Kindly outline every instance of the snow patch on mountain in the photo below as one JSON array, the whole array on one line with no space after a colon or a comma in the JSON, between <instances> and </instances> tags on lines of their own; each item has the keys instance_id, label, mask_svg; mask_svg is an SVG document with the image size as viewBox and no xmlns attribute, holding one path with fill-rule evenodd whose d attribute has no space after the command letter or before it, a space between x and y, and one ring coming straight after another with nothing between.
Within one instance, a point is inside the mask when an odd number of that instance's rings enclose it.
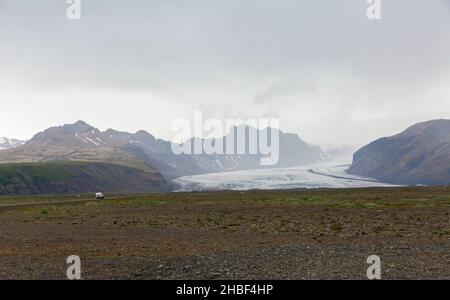
<instances>
[{"instance_id":1,"label":"snow patch on mountain","mask_svg":"<svg viewBox=\"0 0 450 300\"><path fill-rule=\"evenodd\" d=\"M0 139L0 150L9 149L17 147L22 145L26 142L25 141L12 138L3 137L1 138Z\"/></svg>"}]
</instances>

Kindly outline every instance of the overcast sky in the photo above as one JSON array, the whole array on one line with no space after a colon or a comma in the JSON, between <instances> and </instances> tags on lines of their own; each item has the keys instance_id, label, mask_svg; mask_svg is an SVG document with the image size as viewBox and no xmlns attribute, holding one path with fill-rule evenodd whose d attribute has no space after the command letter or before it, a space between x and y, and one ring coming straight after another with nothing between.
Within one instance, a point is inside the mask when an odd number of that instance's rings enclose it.
<instances>
[{"instance_id":1,"label":"overcast sky","mask_svg":"<svg viewBox=\"0 0 450 300\"><path fill-rule=\"evenodd\" d=\"M67 0L0 0L0 135L29 139L35 133L51 126L69 123L82 119L102 130L109 128L131 131L144 129L159 137L170 139L176 133L169 131L175 118L192 118L194 110L202 110L207 118L279 118L281 130L298 133L305 140L316 143L334 143L361 146L378 137L394 134L417 122L435 118L450 118L450 0L383 0L381 21L369 21L366 17L366 0L126 0L82 0L81 21L69 21L66 17Z\"/></svg>"}]
</instances>

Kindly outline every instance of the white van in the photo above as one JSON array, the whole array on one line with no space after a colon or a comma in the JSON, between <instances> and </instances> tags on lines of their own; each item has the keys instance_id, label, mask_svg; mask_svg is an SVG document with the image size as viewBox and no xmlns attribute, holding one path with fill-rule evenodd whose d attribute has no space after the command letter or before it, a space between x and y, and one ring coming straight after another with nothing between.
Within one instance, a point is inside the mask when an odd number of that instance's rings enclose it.
<instances>
[{"instance_id":1,"label":"white van","mask_svg":"<svg viewBox=\"0 0 450 300\"><path fill-rule=\"evenodd\" d=\"M96 194L96 199L98 200L102 200L106 198L104 196L103 193L99 192L97 193Z\"/></svg>"}]
</instances>

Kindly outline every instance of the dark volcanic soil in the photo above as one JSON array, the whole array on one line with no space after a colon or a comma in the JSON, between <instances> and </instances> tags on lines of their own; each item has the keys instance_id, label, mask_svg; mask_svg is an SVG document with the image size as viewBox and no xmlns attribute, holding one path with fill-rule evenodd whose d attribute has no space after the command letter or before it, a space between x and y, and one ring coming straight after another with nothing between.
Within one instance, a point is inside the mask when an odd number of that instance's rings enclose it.
<instances>
[{"instance_id":1,"label":"dark volcanic soil","mask_svg":"<svg viewBox=\"0 0 450 300\"><path fill-rule=\"evenodd\" d=\"M82 257L82 279L362 279L366 278L367 257L375 253L382 258L382 278L387 279L450 279L450 188L432 188L407 188L339 190L201 193L157 194L102 201L37 205L20 207L0 208L0 279L65 279L67 265L66 259L70 254Z\"/></svg>"}]
</instances>

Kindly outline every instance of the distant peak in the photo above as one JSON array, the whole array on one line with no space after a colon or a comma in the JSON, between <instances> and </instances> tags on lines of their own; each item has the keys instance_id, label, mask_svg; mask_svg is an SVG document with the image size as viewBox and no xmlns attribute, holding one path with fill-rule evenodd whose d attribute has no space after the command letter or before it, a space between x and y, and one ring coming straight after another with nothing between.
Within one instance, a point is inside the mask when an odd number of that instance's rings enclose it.
<instances>
[{"instance_id":1,"label":"distant peak","mask_svg":"<svg viewBox=\"0 0 450 300\"><path fill-rule=\"evenodd\" d=\"M70 125L74 126L79 126L92 127L92 126L85 122L81 120L80 120L76 122Z\"/></svg>"},{"instance_id":2,"label":"distant peak","mask_svg":"<svg viewBox=\"0 0 450 300\"><path fill-rule=\"evenodd\" d=\"M144 130L140 130L136 132L135 135L142 136L149 136L153 137L153 135L152 135L148 132Z\"/></svg>"},{"instance_id":3,"label":"distant peak","mask_svg":"<svg viewBox=\"0 0 450 300\"><path fill-rule=\"evenodd\" d=\"M83 121L78 121L72 124L66 124L62 126L55 127L51 127L45 130L43 133L47 135L53 135L59 133L57 132L65 133L69 133L71 134L88 132L89 131L94 132L98 132L98 130L94 127L90 125Z\"/></svg>"},{"instance_id":4,"label":"distant peak","mask_svg":"<svg viewBox=\"0 0 450 300\"><path fill-rule=\"evenodd\" d=\"M5 149L14 148L24 144L26 142L24 141L12 138L2 137L0 139L0 150Z\"/></svg>"},{"instance_id":5,"label":"distant peak","mask_svg":"<svg viewBox=\"0 0 450 300\"><path fill-rule=\"evenodd\" d=\"M96 129L94 127L83 121L80 120L72 124L67 124L62 127L75 129L81 132L84 131Z\"/></svg>"},{"instance_id":6,"label":"distant peak","mask_svg":"<svg viewBox=\"0 0 450 300\"><path fill-rule=\"evenodd\" d=\"M138 130L134 135L137 139L144 140L148 142L152 142L156 141L156 138L151 134L144 130Z\"/></svg>"},{"instance_id":7,"label":"distant peak","mask_svg":"<svg viewBox=\"0 0 450 300\"><path fill-rule=\"evenodd\" d=\"M107 129L104 133L109 134L114 134L123 133L119 131L111 128Z\"/></svg>"}]
</instances>

